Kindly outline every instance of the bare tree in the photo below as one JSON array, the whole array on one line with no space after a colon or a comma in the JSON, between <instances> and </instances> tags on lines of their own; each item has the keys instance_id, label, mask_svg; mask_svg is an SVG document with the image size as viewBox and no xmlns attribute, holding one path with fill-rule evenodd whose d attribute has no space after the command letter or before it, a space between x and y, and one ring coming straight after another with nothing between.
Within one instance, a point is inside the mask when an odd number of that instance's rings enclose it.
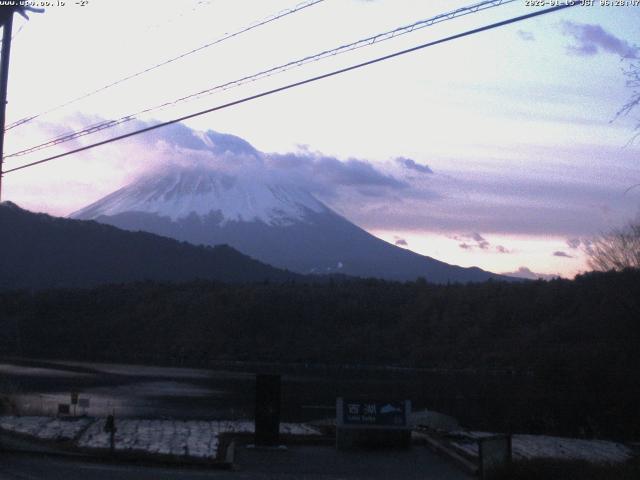
<instances>
[{"instance_id":1,"label":"bare tree","mask_svg":"<svg viewBox=\"0 0 640 480\"><path fill-rule=\"evenodd\" d=\"M589 258L588 262L590 267L596 270L604 271L615 270L622 270L628 268L640 268L640 219L628 224L621 228L615 229L598 237L586 248L586 252Z\"/></svg>"},{"instance_id":2,"label":"bare tree","mask_svg":"<svg viewBox=\"0 0 640 480\"><path fill-rule=\"evenodd\" d=\"M628 69L624 70L624 73L627 78L626 85L631 90L631 95L628 100L616 114L615 118L617 118L628 115L635 109L640 106L640 62L635 63L631 63ZM637 133L634 139L640 134L640 120L636 126Z\"/></svg>"},{"instance_id":3,"label":"bare tree","mask_svg":"<svg viewBox=\"0 0 640 480\"><path fill-rule=\"evenodd\" d=\"M601 235L586 245L584 250L588 257L588 264L592 269L604 271L615 270L622 270L626 268L640 268L640 218L623 227L614 229L607 233ZM624 73L627 78L626 86L631 90L631 95L628 100L617 113L615 118L628 115L640 106L640 62L630 64ZM637 122L635 134L630 141L630 144L640 136L640 121ZM640 184L635 184L626 189L625 194L632 189L640 186Z\"/></svg>"}]
</instances>

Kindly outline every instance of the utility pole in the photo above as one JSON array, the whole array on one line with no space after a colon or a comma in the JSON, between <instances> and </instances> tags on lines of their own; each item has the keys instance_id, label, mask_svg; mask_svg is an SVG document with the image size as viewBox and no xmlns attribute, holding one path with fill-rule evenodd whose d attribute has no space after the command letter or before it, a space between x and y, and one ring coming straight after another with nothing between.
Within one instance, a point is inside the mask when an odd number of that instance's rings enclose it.
<instances>
[{"instance_id":1,"label":"utility pole","mask_svg":"<svg viewBox=\"0 0 640 480\"><path fill-rule=\"evenodd\" d=\"M43 13L44 9L21 5L15 0L8 5L0 6L0 25L3 31L2 40L2 49L0 57L0 201L2 201L2 189L3 171L4 149L5 121L7 98L8 75L12 34L13 18L14 13L18 13L28 20L27 12Z\"/></svg>"},{"instance_id":2,"label":"utility pole","mask_svg":"<svg viewBox=\"0 0 640 480\"><path fill-rule=\"evenodd\" d=\"M10 55L14 7L10 7L2 12L2 27L3 31L2 42L2 49L0 57L0 201L2 201L2 190L3 170L4 148L5 120L7 97L8 74Z\"/></svg>"}]
</instances>

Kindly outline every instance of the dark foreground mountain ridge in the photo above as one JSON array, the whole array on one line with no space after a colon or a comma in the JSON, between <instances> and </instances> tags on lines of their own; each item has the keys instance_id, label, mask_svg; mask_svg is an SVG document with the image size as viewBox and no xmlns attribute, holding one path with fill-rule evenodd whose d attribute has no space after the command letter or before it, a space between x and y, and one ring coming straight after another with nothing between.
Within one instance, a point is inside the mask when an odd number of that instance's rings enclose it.
<instances>
[{"instance_id":1,"label":"dark foreground mountain ridge","mask_svg":"<svg viewBox=\"0 0 640 480\"><path fill-rule=\"evenodd\" d=\"M3 202L0 207L0 290L27 288L37 289L60 287L89 287L107 283L120 283L144 280L179 282L198 279L228 282L286 281L303 278L296 274L269 266L252 259L225 245L213 247L197 246L148 233L123 231L114 227L94 222L58 218L43 214L37 214L22 209L10 202Z\"/></svg>"}]
</instances>

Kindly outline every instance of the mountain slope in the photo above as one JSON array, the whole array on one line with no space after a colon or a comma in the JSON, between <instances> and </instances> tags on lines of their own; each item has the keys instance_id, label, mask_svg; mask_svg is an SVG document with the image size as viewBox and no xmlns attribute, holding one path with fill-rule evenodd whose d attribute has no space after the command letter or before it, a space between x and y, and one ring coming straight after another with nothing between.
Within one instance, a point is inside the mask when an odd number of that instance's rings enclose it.
<instances>
[{"instance_id":1,"label":"mountain slope","mask_svg":"<svg viewBox=\"0 0 640 480\"><path fill-rule=\"evenodd\" d=\"M227 244L261 261L301 273L332 273L397 280L412 280L421 277L436 283L482 281L492 278L508 279L477 268L465 268L448 264L389 244L371 235L334 212L308 192L295 186L254 177L242 177L200 168L182 167L157 175L144 177L73 214L73 218L94 220L128 230L151 232L191 243L208 245Z\"/></svg>"},{"instance_id":2,"label":"mountain slope","mask_svg":"<svg viewBox=\"0 0 640 480\"><path fill-rule=\"evenodd\" d=\"M148 233L132 233L98 223L58 218L26 211L9 202L3 202L0 208L0 289L24 288L85 287L106 283L125 282L140 280L177 281L204 279L231 282L243 282L269 280L282 281L302 278L295 274L270 267L250 258L227 246L209 247L198 247Z\"/></svg>"}]
</instances>

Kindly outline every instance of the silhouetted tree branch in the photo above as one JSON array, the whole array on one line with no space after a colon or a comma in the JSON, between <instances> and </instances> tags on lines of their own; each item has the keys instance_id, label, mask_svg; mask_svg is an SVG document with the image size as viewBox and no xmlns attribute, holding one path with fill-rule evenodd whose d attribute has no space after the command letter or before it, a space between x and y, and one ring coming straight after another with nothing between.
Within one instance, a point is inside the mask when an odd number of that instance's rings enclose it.
<instances>
[{"instance_id":1,"label":"silhouetted tree branch","mask_svg":"<svg viewBox=\"0 0 640 480\"><path fill-rule=\"evenodd\" d=\"M623 270L627 268L640 268L640 220L628 224L624 227L612 230L611 232L604 234L594 240L592 244L588 247L586 252L589 257L589 264L592 269L601 271L618 270Z\"/></svg>"},{"instance_id":2,"label":"silhouetted tree branch","mask_svg":"<svg viewBox=\"0 0 640 480\"><path fill-rule=\"evenodd\" d=\"M631 90L631 95L627 102L624 104L616 114L615 119L630 114L634 109L640 105L640 63L632 63L624 73L627 78L626 85ZM640 135L640 120L636 126L637 135Z\"/></svg>"}]
</instances>

